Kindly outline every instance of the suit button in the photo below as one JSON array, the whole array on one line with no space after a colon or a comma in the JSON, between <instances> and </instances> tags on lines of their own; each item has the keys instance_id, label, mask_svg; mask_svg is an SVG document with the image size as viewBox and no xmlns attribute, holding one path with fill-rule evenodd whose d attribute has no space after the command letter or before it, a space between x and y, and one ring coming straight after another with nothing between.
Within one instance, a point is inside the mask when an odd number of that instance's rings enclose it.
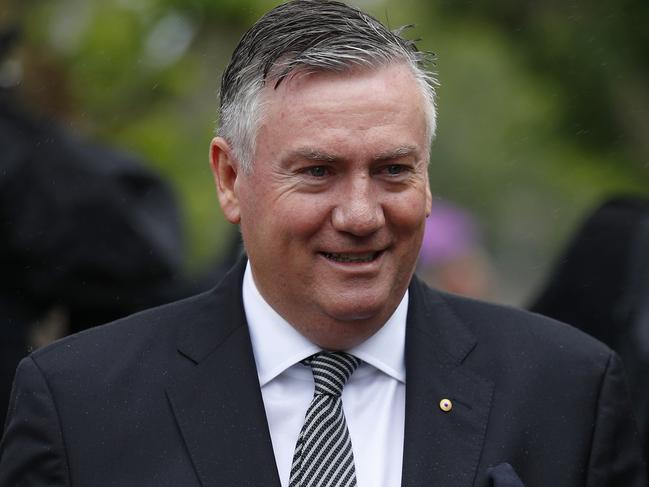
<instances>
[{"instance_id":1,"label":"suit button","mask_svg":"<svg viewBox=\"0 0 649 487\"><path fill-rule=\"evenodd\" d=\"M442 411L447 412L451 411L453 406L451 400L444 398L439 402L439 406Z\"/></svg>"}]
</instances>

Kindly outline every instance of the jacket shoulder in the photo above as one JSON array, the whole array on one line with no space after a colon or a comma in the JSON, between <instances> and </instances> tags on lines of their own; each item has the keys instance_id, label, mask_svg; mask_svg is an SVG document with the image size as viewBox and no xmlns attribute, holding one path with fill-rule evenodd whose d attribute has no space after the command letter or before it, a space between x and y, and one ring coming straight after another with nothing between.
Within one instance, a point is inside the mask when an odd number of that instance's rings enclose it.
<instances>
[{"instance_id":1,"label":"jacket shoulder","mask_svg":"<svg viewBox=\"0 0 649 487\"><path fill-rule=\"evenodd\" d=\"M429 291L437 296L431 298L439 300L465 325L476 338L477 342L476 352L480 355L488 356L495 361L510 359L517 362L534 362L581 365L601 371L606 367L614 352L606 345L571 325L531 312L509 306L485 302L449 294Z\"/></svg>"},{"instance_id":2,"label":"jacket shoulder","mask_svg":"<svg viewBox=\"0 0 649 487\"><path fill-rule=\"evenodd\" d=\"M130 358L137 361L138 357L175 353L177 342L188 324L204 319L205 312L218 319L218 310L214 308L214 289L185 299L145 310L109 323L91 328L63 338L33 352L30 356L41 369L54 372L61 369L86 370L100 366L104 367L112 363L128 363Z\"/></svg>"}]
</instances>

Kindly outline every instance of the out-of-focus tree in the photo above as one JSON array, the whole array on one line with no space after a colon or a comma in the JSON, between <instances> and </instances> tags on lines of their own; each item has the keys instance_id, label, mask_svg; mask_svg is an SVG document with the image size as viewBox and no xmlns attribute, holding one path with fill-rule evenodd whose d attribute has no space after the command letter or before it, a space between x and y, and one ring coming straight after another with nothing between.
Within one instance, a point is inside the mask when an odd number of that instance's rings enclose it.
<instances>
[{"instance_id":1,"label":"out-of-focus tree","mask_svg":"<svg viewBox=\"0 0 649 487\"><path fill-rule=\"evenodd\" d=\"M569 2L496 0L488 3L465 0L352 0L393 27L415 21L411 36L423 38L419 45L438 54L440 124L430 163L431 184L436 195L454 200L475 212L483 220L488 244L506 281L504 300L521 302L541 278L546 267L583 212L612 192L648 192L649 184L649 55L648 4L640 0L603 0L596 5L579 0ZM16 84L21 97L36 109L61 117L75 130L143 155L174 183L183 201L191 252L190 265L198 266L220 249L227 223L220 217L207 162L207 146L215 125L219 76L244 29L278 1L260 0L2 0L10 7L0 15L0 29L17 22L24 30L21 46L0 69L0 83Z\"/></svg>"},{"instance_id":2,"label":"out-of-focus tree","mask_svg":"<svg viewBox=\"0 0 649 487\"><path fill-rule=\"evenodd\" d=\"M557 86L562 108L560 114L561 128L581 143L586 150L597 150L607 153L621 154L638 169L638 175L647 179L649 171L649 77L649 3L641 0L604 0L596 2L577 0L566 2L547 0L532 2L506 0L484 3L467 0L441 2L443 12L458 18L472 17L496 26L517 48L518 57L534 75L551 80Z\"/></svg>"}]
</instances>

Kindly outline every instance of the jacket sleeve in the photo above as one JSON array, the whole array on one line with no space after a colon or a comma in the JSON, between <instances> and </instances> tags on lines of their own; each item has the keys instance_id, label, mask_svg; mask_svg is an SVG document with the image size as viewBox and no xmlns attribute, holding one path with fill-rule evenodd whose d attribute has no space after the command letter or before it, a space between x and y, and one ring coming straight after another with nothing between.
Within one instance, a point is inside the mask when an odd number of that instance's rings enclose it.
<instances>
[{"instance_id":1,"label":"jacket sleeve","mask_svg":"<svg viewBox=\"0 0 649 487\"><path fill-rule=\"evenodd\" d=\"M602 382L598 401L586 485L590 487L647 487L647 467L644 462L639 437L631 407L621 360L613 352L609 359Z\"/></svg>"},{"instance_id":2,"label":"jacket sleeve","mask_svg":"<svg viewBox=\"0 0 649 487\"><path fill-rule=\"evenodd\" d=\"M21 361L17 370L3 437L0 446L0 486L7 487L66 486L70 485L66 453L59 418L54 401L45 377L32 358L28 357Z\"/></svg>"}]
</instances>

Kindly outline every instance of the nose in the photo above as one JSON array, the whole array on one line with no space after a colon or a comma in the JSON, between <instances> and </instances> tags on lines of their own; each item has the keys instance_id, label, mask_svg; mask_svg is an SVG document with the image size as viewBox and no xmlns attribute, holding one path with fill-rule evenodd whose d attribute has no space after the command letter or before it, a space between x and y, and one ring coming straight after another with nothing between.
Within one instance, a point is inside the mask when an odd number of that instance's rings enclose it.
<instances>
[{"instance_id":1,"label":"nose","mask_svg":"<svg viewBox=\"0 0 649 487\"><path fill-rule=\"evenodd\" d=\"M371 235L380 229L385 223L385 216L379 196L372 186L370 176L364 176L356 179L338 196L336 205L332 212L332 225L337 231L348 233L358 237L363 237Z\"/></svg>"}]
</instances>

